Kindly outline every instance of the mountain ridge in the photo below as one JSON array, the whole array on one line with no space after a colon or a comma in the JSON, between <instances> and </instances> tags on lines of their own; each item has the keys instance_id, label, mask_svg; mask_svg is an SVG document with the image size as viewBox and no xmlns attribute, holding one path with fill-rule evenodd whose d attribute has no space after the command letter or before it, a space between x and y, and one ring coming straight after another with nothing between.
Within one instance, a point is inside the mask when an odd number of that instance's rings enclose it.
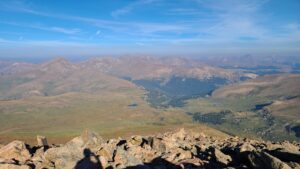
<instances>
[{"instance_id":1,"label":"mountain ridge","mask_svg":"<svg viewBox=\"0 0 300 169\"><path fill-rule=\"evenodd\" d=\"M81 91L90 92L94 92L106 87L119 88L130 86L136 86L124 78L137 79L149 79L164 78L166 79L173 76L191 77L199 79L215 77L221 77L233 81L238 78L239 75L233 72L219 68L208 66L200 62L196 62L192 60L177 58L163 58L141 57L101 58L91 59L87 61L76 63L70 62L62 57L60 57L50 61L40 64L20 64L16 66L12 63L8 64L0 77L0 94L2 99L16 99L38 95L42 96L62 94L68 92L77 92Z\"/></svg>"}]
</instances>

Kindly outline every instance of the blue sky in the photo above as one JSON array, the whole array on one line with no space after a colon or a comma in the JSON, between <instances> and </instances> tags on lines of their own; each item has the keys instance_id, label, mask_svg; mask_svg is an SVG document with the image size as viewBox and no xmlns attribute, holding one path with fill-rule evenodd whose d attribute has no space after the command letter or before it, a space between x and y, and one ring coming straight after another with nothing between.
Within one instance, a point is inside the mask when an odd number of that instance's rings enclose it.
<instances>
[{"instance_id":1,"label":"blue sky","mask_svg":"<svg viewBox=\"0 0 300 169\"><path fill-rule=\"evenodd\" d=\"M249 55L283 55L300 55L300 0L191 0L91 0L87 1L61 0L53 0L49 1L43 0L0 0L0 57L33 57L78 56L116 55L139 54L161 55L202 56Z\"/></svg>"}]
</instances>

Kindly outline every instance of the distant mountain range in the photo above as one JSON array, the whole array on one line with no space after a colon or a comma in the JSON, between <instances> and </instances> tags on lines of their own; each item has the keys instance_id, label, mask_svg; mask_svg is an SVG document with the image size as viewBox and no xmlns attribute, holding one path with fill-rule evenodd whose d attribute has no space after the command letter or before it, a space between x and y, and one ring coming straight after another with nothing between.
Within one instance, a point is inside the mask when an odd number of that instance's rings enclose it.
<instances>
[{"instance_id":1,"label":"distant mountain range","mask_svg":"<svg viewBox=\"0 0 300 169\"><path fill-rule=\"evenodd\" d=\"M78 63L72 63L63 58L58 58L42 64L18 63L0 62L0 98L5 99L17 99L37 95L41 96L56 95L71 92L96 92L108 88L129 88L135 86L128 79L132 80L151 79L168 79L173 76L184 77L190 77L198 79L208 79L214 77L219 77L228 80L229 82L238 81L240 76L242 75L232 71L210 66L196 60L179 58L165 58L143 57L122 57L118 58L97 58Z\"/></svg>"}]
</instances>

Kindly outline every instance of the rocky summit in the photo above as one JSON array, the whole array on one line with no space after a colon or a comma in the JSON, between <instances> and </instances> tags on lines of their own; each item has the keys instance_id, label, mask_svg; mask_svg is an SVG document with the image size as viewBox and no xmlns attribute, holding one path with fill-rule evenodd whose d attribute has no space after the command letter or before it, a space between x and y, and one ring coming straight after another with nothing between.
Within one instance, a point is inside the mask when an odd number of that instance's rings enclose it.
<instances>
[{"instance_id":1,"label":"rocky summit","mask_svg":"<svg viewBox=\"0 0 300 169\"><path fill-rule=\"evenodd\" d=\"M185 131L183 128L177 131L149 136L133 136L127 140L122 138L106 140L102 139L98 134L88 131L84 131L82 135L73 139L65 144L61 145L50 145L45 137L41 136L37 136L37 145L33 146L28 145L21 141L14 141L6 145L0 146L0 169L107 169L121 168L136 169L203 169L201 168L214 169L225 168L232 169L237 168L244 169L248 168L261 169L281 169L300 168L300 142L274 142L253 140L244 138L232 137L224 139L220 139L208 136L200 132Z\"/></svg>"}]
</instances>

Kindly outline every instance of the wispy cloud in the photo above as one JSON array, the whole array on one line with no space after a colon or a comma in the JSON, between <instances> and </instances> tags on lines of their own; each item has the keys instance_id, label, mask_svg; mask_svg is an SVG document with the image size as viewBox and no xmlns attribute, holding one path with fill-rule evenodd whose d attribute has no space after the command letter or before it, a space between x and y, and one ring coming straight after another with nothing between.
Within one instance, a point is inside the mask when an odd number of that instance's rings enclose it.
<instances>
[{"instance_id":1,"label":"wispy cloud","mask_svg":"<svg viewBox=\"0 0 300 169\"><path fill-rule=\"evenodd\" d=\"M99 36L101 34L101 30L97 30L95 34L97 36Z\"/></svg>"},{"instance_id":2,"label":"wispy cloud","mask_svg":"<svg viewBox=\"0 0 300 169\"><path fill-rule=\"evenodd\" d=\"M47 29L44 30L47 30L61 33L70 34L75 34L80 32L80 29L76 28L69 29L60 27L51 27ZM43 28L43 29L46 27L40 27L38 28Z\"/></svg>"},{"instance_id":3,"label":"wispy cloud","mask_svg":"<svg viewBox=\"0 0 300 169\"><path fill-rule=\"evenodd\" d=\"M8 41L2 38L0 38L0 43L6 43Z\"/></svg>"},{"instance_id":4,"label":"wispy cloud","mask_svg":"<svg viewBox=\"0 0 300 169\"><path fill-rule=\"evenodd\" d=\"M198 9L194 8L174 8L167 10L165 13L168 15L201 15L205 14L205 13Z\"/></svg>"},{"instance_id":5,"label":"wispy cloud","mask_svg":"<svg viewBox=\"0 0 300 169\"><path fill-rule=\"evenodd\" d=\"M251 36L257 38L263 37L266 32L265 27L258 24L258 23L263 16L260 15L260 9L267 1L259 1L255 0L251 1L247 0L243 1L234 0L226 1L219 1L213 0L211 1L198 1L201 5L213 11L218 22L217 22L208 29L208 32L217 36L225 38L237 38L241 36Z\"/></svg>"},{"instance_id":6,"label":"wispy cloud","mask_svg":"<svg viewBox=\"0 0 300 169\"><path fill-rule=\"evenodd\" d=\"M191 25L184 24L180 23L164 23L142 22L135 22L131 21L127 22L121 21L115 21L102 19L90 18L88 17L74 16L62 14L57 13L55 14L39 11L23 6L22 8L14 8L14 10L18 10L18 12L26 13L34 15L54 18L62 20L74 21L79 22L85 23L96 27L110 30L115 32L119 32L131 34L147 34L163 32L172 32L176 33L184 31L190 29ZM65 33L71 34L80 32L80 29L75 28L73 29L69 29L57 27L48 28L40 25L18 25L21 26L25 26L40 29ZM139 4L149 3L158 0L148 0L146 1L138 1L135 3Z\"/></svg>"},{"instance_id":7,"label":"wispy cloud","mask_svg":"<svg viewBox=\"0 0 300 169\"><path fill-rule=\"evenodd\" d=\"M72 29L60 27L54 26L47 26L40 24L32 23L34 24L25 23L9 22L0 21L1 24L4 24L16 26L30 28L42 30L47 31L60 33L67 34L75 34L80 32L81 30L77 28L70 28Z\"/></svg>"},{"instance_id":8,"label":"wispy cloud","mask_svg":"<svg viewBox=\"0 0 300 169\"><path fill-rule=\"evenodd\" d=\"M111 12L111 15L114 17L116 17L129 13L134 10L134 9L144 5L147 5L157 1L159 0L136 0L138 1L134 1L123 7L115 10Z\"/></svg>"}]
</instances>

